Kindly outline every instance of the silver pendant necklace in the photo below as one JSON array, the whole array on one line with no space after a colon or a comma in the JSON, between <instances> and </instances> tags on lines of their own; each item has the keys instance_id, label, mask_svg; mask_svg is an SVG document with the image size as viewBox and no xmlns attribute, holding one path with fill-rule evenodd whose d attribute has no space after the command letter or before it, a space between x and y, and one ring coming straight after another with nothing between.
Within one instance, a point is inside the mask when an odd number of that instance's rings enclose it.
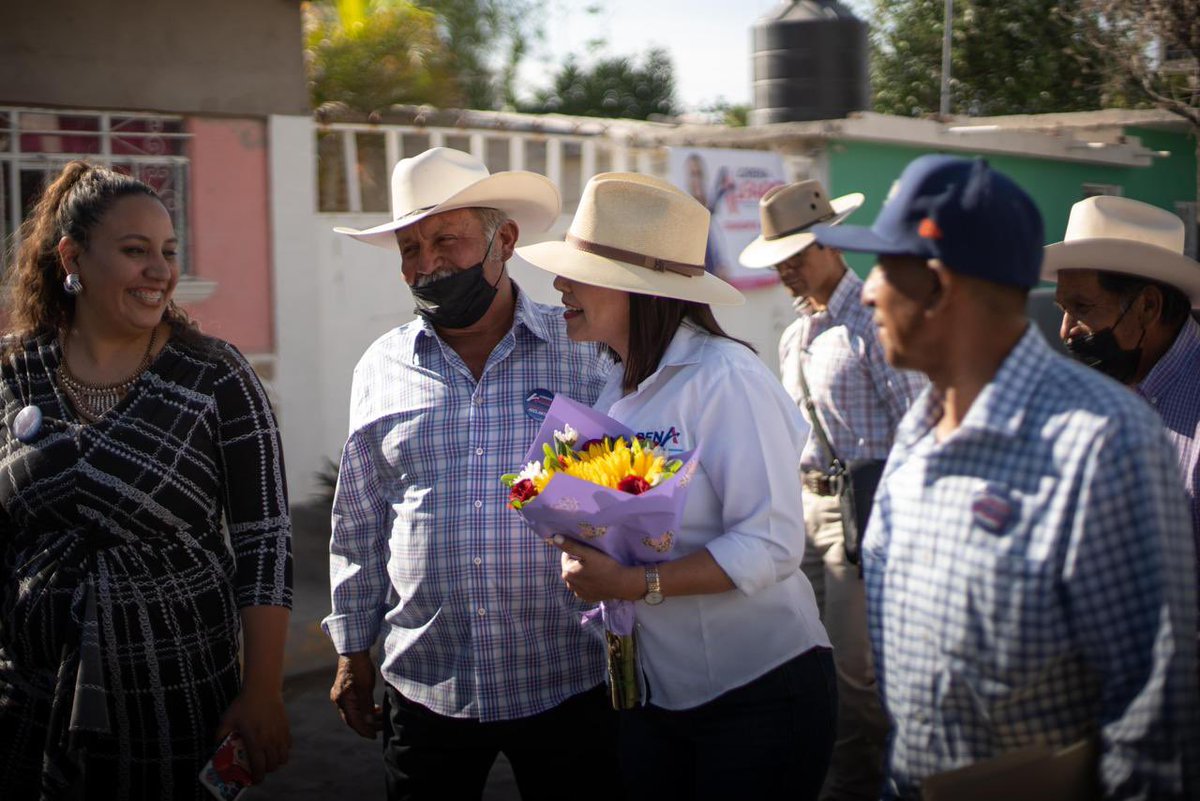
<instances>
[{"instance_id":1,"label":"silver pendant necklace","mask_svg":"<svg viewBox=\"0 0 1200 801\"><path fill-rule=\"evenodd\" d=\"M60 348L62 358L56 372L58 382L82 419L88 423L94 423L118 404L149 366L157 334L157 327L152 331L140 364L132 374L123 380L115 383L99 385L86 383L73 374L68 365L66 339L60 337Z\"/></svg>"}]
</instances>

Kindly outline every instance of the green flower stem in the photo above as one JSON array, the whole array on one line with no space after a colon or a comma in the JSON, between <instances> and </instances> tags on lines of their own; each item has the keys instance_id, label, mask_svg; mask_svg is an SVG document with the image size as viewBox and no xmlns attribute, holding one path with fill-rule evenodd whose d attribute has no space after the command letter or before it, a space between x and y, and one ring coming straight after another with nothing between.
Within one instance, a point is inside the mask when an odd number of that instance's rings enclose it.
<instances>
[{"instance_id":1,"label":"green flower stem","mask_svg":"<svg viewBox=\"0 0 1200 801\"><path fill-rule=\"evenodd\" d=\"M640 691L638 678L637 649L634 635L618 635L606 630L607 654L607 663L611 700L614 709L619 710L636 708L640 703Z\"/></svg>"}]
</instances>

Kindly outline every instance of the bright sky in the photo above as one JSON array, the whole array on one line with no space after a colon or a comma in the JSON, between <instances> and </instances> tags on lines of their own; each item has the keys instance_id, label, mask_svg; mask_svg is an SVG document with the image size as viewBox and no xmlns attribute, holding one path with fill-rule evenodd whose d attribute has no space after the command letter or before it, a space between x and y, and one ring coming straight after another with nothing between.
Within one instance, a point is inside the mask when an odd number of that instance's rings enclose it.
<instances>
[{"instance_id":1,"label":"bright sky","mask_svg":"<svg viewBox=\"0 0 1200 801\"><path fill-rule=\"evenodd\" d=\"M722 98L733 104L750 104L752 79L750 30L754 23L769 11L780 6L780 0L594 0L600 13L590 15L581 10L587 0L549 0L544 53L536 53L524 63L520 74L522 87L544 86L566 54L574 53L587 60L589 40L603 38L608 42L603 54L612 55L639 54L656 45L667 48L674 62L678 100L688 110L694 110ZM871 0L842 1L862 18Z\"/></svg>"}]
</instances>

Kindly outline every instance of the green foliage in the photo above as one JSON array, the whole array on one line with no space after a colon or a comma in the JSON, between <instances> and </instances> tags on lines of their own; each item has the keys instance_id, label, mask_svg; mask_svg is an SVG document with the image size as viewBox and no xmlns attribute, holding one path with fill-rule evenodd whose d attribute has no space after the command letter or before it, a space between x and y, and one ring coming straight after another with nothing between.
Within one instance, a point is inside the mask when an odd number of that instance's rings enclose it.
<instances>
[{"instance_id":1,"label":"green foliage","mask_svg":"<svg viewBox=\"0 0 1200 801\"><path fill-rule=\"evenodd\" d=\"M954 4L951 81L951 113L979 115L1042 113L1095 109L1121 100L1124 83L1113 80L1104 55L1104 34L1080 9L1083 0L957 0ZM872 77L876 112L918 116L939 111L944 0L876 0L873 34Z\"/></svg>"},{"instance_id":2,"label":"green foliage","mask_svg":"<svg viewBox=\"0 0 1200 801\"><path fill-rule=\"evenodd\" d=\"M640 60L629 56L602 57L586 68L574 57L569 57L558 72L551 87L537 92L533 102L520 105L521 110L530 113L559 113L568 115L636 119L648 119L653 115L673 115L677 110L674 92L674 73L672 64L665 50L655 48L648 51Z\"/></svg>"},{"instance_id":3,"label":"green foliage","mask_svg":"<svg viewBox=\"0 0 1200 801\"><path fill-rule=\"evenodd\" d=\"M314 107L327 102L340 102L355 110L370 112L400 103L448 106L460 105L463 94L453 68L454 62L440 35L435 15L401 0L367 3L342 1L337 7L324 3L305 3L306 61L310 94Z\"/></svg>"},{"instance_id":4,"label":"green foliage","mask_svg":"<svg viewBox=\"0 0 1200 801\"><path fill-rule=\"evenodd\" d=\"M1200 4L1195 0L1081 0L1082 9L1090 18L1101 21L1095 26L1105 34L1107 63L1114 72L1128 80L1130 96L1170 111L1188 120L1200 138Z\"/></svg>"},{"instance_id":5,"label":"green foliage","mask_svg":"<svg viewBox=\"0 0 1200 801\"><path fill-rule=\"evenodd\" d=\"M716 101L700 110L704 113L708 114L723 124L730 127L747 127L749 114L751 108L749 104L731 104L722 97Z\"/></svg>"},{"instance_id":6,"label":"green foliage","mask_svg":"<svg viewBox=\"0 0 1200 801\"><path fill-rule=\"evenodd\" d=\"M337 100L359 111L375 111L396 103L429 103L443 108L462 107L485 109L514 104L516 69L533 44L542 39L543 0L314 0L305 3L307 69L314 105Z\"/></svg>"},{"instance_id":7,"label":"green foliage","mask_svg":"<svg viewBox=\"0 0 1200 801\"><path fill-rule=\"evenodd\" d=\"M502 105L515 106L515 83L517 68L532 46L543 38L544 0L415 0L417 5L432 12L438 19L441 32L449 50L453 55L455 72L464 89L467 108L492 109Z\"/></svg>"}]
</instances>

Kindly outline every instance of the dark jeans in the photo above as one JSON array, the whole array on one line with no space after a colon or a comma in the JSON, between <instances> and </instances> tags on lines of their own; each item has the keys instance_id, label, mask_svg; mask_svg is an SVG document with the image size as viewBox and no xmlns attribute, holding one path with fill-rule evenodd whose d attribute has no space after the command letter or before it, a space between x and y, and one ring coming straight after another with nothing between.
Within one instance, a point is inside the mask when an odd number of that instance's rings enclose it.
<instances>
[{"instance_id":1,"label":"dark jeans","mask_svg":"<svg viewBox=\"0 0 1200 801\"><path fill-rule=\"evenodd\" d=\"M706 799L794 799L802 801L816 799L829 765L836 729L836 676L831 650L820 648L808 651L750 682L698 707L676 712L651 705L621 713L621 765L630 801L688 801Z\"/></svg>"},{"instance_id":2,"label":"dark jeans","mask_svg":"<svg viewBox=\"0 0 1200 801\"><path fill-rule=\"evenodd\" d=\"M504 752L510 763L523 801L551 801L566 798L605 801L622 798L619 774L616 767L617 714L612 710L605 685L570 698L551 710L525 718L491 723L441 716L407 699L388 684L384 693L384 761L388 801L479 801L497 753Z\"/></svg>"}]
</instances>

